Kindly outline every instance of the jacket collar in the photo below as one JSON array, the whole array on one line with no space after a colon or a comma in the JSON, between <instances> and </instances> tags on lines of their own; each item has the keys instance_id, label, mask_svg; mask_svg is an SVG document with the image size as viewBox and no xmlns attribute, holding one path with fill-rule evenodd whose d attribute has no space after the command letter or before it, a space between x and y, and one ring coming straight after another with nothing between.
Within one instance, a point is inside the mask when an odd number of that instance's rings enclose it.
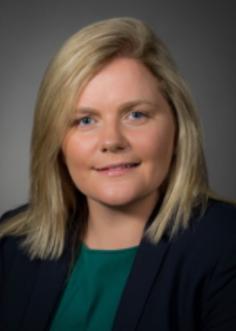
<instances>
[{"instance_id":1,"label":"jacket collar","mask_svg":"<svg viewBox=\"0 0 236 331\"><path fill-rule=\"evenodd\" d=\"M21 323L19 323L19 330L30 331L40 331L47 330L56 310L65 286L68 273L69 250L65 250L64 254L57 260L44 260L46 261L34 260L27 264L27 269L23 269L19 266L22 274L25 274L21 276L18 275L15 280L18 285L18 295L25 296L25 300L27 300L27 305L24 306L24 317ZM22 281L25 278L28 283L27 286L27 292L25 291L25 287ZM22 294L19 294L20 290ZM28 277L26 274L27 271Z\"/></svg>"},{"instance_id":2,"label":"jacket collar","mask_svg":"<svg viewBox=\"0 0 236 331\"><path fill-rule=\"evenodd\" d=\"M138 249L136 257L121 298L114 322L112 331L124 331L128 330L131 331L136 330L137 325L144 309L146 300L150 293L154 281L158 276L163 261L168 251L170 244L166 236L157 244L153 244L145 237L144 237Z\"/></svg>"},{"instance_id":3,"label":"jacket collar","mask_svg":"<svg viewBox=\"0 0 236 331\"><path fill-rule=\"evenodd\" d=\"M152 285L158 274L161 268L161 265L167 253L170 244L168 235L165 234L158 244L151 243L147 236L144 236L140 244L129 276L120 301L114 322L112 331L120 331L127 330L131 331L135 330L139 319L145 306L146 300L151 290ZM144 233L145 233L147 229L153 222L162 204L162 199L159 199L150 216L145 226ZM142 274L142 279L138 276ZM132 307L132 310L129 308Z\"/></svg>"}]
</instances>

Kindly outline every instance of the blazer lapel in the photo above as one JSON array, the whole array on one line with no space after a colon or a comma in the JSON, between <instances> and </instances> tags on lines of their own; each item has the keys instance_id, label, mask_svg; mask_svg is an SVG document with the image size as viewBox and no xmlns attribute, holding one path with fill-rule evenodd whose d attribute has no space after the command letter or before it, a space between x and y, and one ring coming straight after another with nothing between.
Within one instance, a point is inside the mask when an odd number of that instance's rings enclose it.
<instances>
[{"instance_id":1,"label":"blazer lapel","mask_svg":"<svg viewBox=\"0 0 236 331\"><path fill-rule=\"evenodd\" d=\"M13 263L8 267L7 277L4 284L1 306L1 313L4 317L0 317L1 330L30 331L42 331L46 330L51 317L58 301L59 296L65 285L65 281L68 269L68 252L65 252L61 258L56 261L44 261L37 259L32 261L22 252L18 249L18 253L14 258Z\"/></svg>"},{"instance_id":2,"label":"blazer lapel","mask_svg":"<svg viewBox=\"0 0 236 331\"><path fill-rule=\"evenodd\" d=\"M136 257L125 287L121 299L114 322L112 331L131 331L135 330L140 316L141 316L147 297L149 296L153 281L158 275L164 258L167 253L169 246L168 238L164 237L157 245L152 244L148 239L144 237L138 249Z\"/></svg>"},{"instance_id":3,"label":"blazer lapel","mask_svg":"<svg viewBox=\"0 0 236 331\"><path fill-rule=\"evenodd\" d=\"M40 266L38 270L38 276L36 279L30 299L25 313L23 322L20 330L29 331L39 331L48 330L50 322L53 316L58 304L59 300L58 300L64 289L66 282L66 278L68 270L68 250L66 250L62 256L57 260L50 261L50 260L39 262Z\"/></svg>"}]
</instances>

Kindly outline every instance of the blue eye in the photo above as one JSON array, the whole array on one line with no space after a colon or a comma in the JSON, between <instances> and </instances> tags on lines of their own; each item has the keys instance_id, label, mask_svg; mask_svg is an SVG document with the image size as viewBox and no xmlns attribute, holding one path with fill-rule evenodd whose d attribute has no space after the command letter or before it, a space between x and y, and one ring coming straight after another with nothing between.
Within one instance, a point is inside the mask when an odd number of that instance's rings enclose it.
<instances>
[{"instance_id":1,"label":"blue eye","mask_svg":"<svg viewBox=\"0 0 236 331\"><path fill-rule=\"evenodd\" d=\"M130 113L131 117L134 119L141 119L147 116L146 114L140 111L134 111Z\"/></svg>"},{"instance_id":2,"label":"blue eye","mask_svg":"<svg viewBox=\"0 0 236 331\"><path fill-rule=\"evenodd\" d=\"M91 117L87 116L84 117L76 120L76 125L81 126L87 126L93 124L93 119Z\"/></svg>"}]
</instances>

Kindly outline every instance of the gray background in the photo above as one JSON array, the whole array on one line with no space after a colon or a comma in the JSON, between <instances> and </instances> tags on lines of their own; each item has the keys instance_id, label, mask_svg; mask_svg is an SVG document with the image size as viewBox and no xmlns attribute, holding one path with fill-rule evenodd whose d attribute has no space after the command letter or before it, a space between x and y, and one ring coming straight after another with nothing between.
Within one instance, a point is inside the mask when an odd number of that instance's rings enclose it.
<instances>
[{"instance_id":1,"label":"gray background","mask_svg":"<svg viewBox=\"0 0 236 331\"><path fill-rule=\"evenodd\" d=\"M34 105L38 87L44 71L48 62L64 41L68 37L83 26L98 20L116 16L133 16L144 20L150 24L169 47L182 73L190 86L196 104L198 108L204 132L204 146L206 154L212 188L227 198L236 199L236 155L235 148L236 136L235 93L236 77L235 73L236 45L236 1L212 1L200 1L180 0L132 1L81 1L60 0L54 1L16 1L7 0L0 2L0 142L1 159L0 164L0 213L16 206L26 201L28 193L29 149Z\"/></svg>"}]
</instances>

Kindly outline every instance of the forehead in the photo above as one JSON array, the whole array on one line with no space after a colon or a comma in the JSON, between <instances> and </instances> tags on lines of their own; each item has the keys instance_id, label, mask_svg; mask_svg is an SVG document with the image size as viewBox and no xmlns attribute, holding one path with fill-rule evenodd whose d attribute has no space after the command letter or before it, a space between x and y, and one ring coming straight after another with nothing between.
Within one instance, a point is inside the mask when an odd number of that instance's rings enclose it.
<instances>
[{"instance_id":1,"label":"forehead","mask_svg":"<svg viewBox=\"0 0 236 331\"><path fill-rule=\"evenodd\" d=\"M128 102L137 99L145 99L153 101L161 97L159 83L156 77L151 73L147 67L137 60L129 58L116 58L104 66L86 85L80 95L78 102L79 106L92 106L98 103L103 103Z\"/></svg>"}]
</instances>

